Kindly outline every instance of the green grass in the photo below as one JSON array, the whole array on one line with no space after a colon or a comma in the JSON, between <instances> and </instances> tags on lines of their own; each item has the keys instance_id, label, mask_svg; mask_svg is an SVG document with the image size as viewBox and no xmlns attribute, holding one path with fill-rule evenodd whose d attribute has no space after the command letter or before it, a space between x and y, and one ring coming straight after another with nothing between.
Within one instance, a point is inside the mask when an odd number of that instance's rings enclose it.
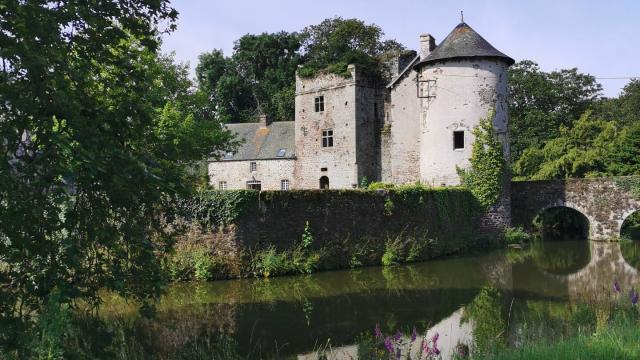
<instances>
[{"instance_id":1,"label":"green grass","mask_svg":"<svg viewBox=\"0 0 640 360\"><path fill-rule=\"evenodd\" d=\"M580 335L554 344L539 343L525 346L517 349L507 349L491 356L481 357L475 357L474 359L484 360L521 359L533 360L588 359L640 359L640 324L630 321L619 321L610 325L602 333L589 336Z\"/></svg>"}]
</instances>

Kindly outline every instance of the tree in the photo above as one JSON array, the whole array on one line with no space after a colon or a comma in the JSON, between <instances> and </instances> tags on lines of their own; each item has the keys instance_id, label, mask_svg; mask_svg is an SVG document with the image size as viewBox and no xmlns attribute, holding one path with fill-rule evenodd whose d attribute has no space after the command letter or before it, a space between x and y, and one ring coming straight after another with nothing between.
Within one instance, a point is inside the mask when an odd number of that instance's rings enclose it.
<instances>
[{"instance_id":1,"label":"tree","mask_svg":"<svg viewBox=\"0 0 640 360\"><path fill-rule=\"evenodd\" d=\"M569 127L597 100L600 95L602 88L591 75L580 73L576 68L556 71L548 73L540 70L538 64L528 59L517 63L509 69L510 103L510 144L512 163L516 162L527 148L543 146L545 142L558 136L561 126Z\"/></svg>"},{"instance_id":2,"label":"tree","mask_svg":"<svg viewBox=\"0 0 640 360\"><path fill-rule=\"evenodd\" d=\"M166 1L107 0L87 4L68 1L46 2L6 2L0 5L0 57L2 64L0 75L0 235L0 340L2 347L16 347L17 330L23 329L53 292L61 303L74 304L80 299L92 310L100 303L99 290L106 289L141 302L143 309L148 309L161 293L164 283L158 254L170 250L173 234L164 227L176 197L189 191L191 187L186 170L188 164L227 147L228 133L216 122L204 119L201 97L193 95L185 66L174 65L171 58L158 56L159 31L172 31L177 14Z\"/></svg>"},{"instance_id":3,"label":"tree","mask_svg":"<svg viewBox=\"0 0 640 360\"><path fill-rule=\"evenodd\" d=\"M200 55L200 62L196 68L196 72L200 89L208 94L216 106L219 116L233 122L243 122L254 121L261 112L276 120L292 120L294 116L295 71L301 60L298 51L300 47L299 35L295 33L280 32L275 34L245 35L235 42L234 52L230 58L225 58L220 50Z\"/></svg>"},{"instance_id":4,"label":"tree","mask_svg":"<svg viewBox=\"0 0 640 360\"><path fill-rule=\"evenodd\" d=\"M365 73L373 77L383 78L383 67L379 57L384 52L405 50L404 46L394 40L382 41L383 31L379 26L374 24L368 25L357 19L344 19L340 17L326 19L319 24L306 27L302 32L302 53L304 57L304 68L299 72L304 76L312 76L319 70L326 70L340 74L347 74L347 65L352 64L359 65Z\"/></svg>"},{"instance_id":5,"label":"tree","mask_svg":"<svg viewBox=\"0 0 640 360\"><path fill-rule=\"evenodd\" d=\"M590 112L586 112L572 127L561 126L557 137L546 142L542 148L532 147L526 149L513 167L515 177L540 180L545 179L553 179L576 178L606 175L610 160L610 155L613 149L620 143L619 132L614 122L601 120L592 116Z\"/></svg>"}]
</instances>

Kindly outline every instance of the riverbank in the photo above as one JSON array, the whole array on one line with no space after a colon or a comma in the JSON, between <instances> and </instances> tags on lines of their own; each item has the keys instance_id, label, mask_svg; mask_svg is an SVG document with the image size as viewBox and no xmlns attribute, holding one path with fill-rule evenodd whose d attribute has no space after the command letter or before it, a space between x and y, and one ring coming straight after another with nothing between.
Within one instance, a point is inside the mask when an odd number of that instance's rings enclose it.
<instances>
[{"instance_id":1,"label":"riverbank","mask_svg":"<svg viewBox=\"0 0 640 360\"><path fill-rule=\"evenodd\" d=\"M210 280L251 277L267 277L379 265L391 265L423 261L454 254L463 254L500 245L501 228L494 223L503 216L502 209L483 209L470 192L462 188L431 188L418 184L378 190L273 191L261 192L246 190L220 192L212 190L202 191L180 205L180 226L187 231L177 241L174 253L165 258L167 272L173 280Z\"/></svg>"}]
</instances>

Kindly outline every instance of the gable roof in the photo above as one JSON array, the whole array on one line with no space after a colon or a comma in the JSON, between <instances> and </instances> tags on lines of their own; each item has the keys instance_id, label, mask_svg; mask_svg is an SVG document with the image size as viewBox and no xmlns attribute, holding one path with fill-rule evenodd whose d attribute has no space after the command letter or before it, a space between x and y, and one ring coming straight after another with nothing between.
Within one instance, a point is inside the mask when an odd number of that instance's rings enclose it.
<instances>
[{"instance_id":1,"label":"gable roof","mask_svg":"<svg viewBox=\"0 0 640 360\"><path fill-rule=\"evenodd\" d=\"M417 67L426 64L447 59L464 58L496 58L505 61L510 65L516 63L513 59L496 49L466 23L460 22L452 31L430 54L415 65Z\"/></svg>"},{"instance_id":2,"label":"gable roof","mask_svg":"<svg viewBox=\"0 0 640 360\"><path fill-rule=\"evenodd\" d=\"M226 127L235 134L237 138L241 143L236 151L230 156L224 156L221 161L255 160L266 159L291 159L295 158L295 152L294 121L284 121L280 122L273 122L265 127L263 123L251 123L229 124ZM284 154L280 151L284 148Z\"/></svg>"}]
</instances>

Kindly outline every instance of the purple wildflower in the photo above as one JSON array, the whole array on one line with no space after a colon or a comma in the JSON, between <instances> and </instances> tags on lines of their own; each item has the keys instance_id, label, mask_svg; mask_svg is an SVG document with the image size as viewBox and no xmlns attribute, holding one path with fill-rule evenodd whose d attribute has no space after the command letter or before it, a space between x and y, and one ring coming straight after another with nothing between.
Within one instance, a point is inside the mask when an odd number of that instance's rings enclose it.
<instances>
[{"instance_id":1,"label":"purple wildflower","mask_svg":"<svg viewBox=\"0 0 640 360\"><path fill-rule=\"evenodd\" d=\"M411 334L411 342L414 342L416 340L417 336L417 332L415 327L414 327Z\"/></svg>"},{"instance_id":2,"label":"purple wildflower","mask_svg":"<svg viewBox=\"0 0 640 360\"><path fill-rule=\"evenodd\" d=\"M620 285L617 280L615 280L613 285L614 291L617 291L615 292L619 293L621 292L621 288Z\"/></svg>"},{"instance_id":3,"label":"purple wildflower","mask_svg":"<svg viewBox=\"0 0 640 360\"><path fill-rule=\"evenodd\" d=\"M402 349L398 348L396 354L396 358L399 359L401 358L401 350Z\"/></svg>"},{"instance_id":4,"label":"purple wildflower","mask_svg":"<svg viewBox=\"0 0 640 360\"><path fill-rule=\"evenodd\" d=\"M376 339L381 339L383 336L383 334L380 328L379 324L376 324L375 328L374 329L374 334Z\"/></svg>"},{"instance_id":5,"label":"purple wildflower","mask_svg":"<svg viewBox=\"0 0 640 360\"><path fill-rule=\"evenodd\" d=\"M639 297L639 293L634 290L632 290L631 301L632 305L636 305L638 303Z\"/></svg>"},{"instance_id":6,"label":"purple wildflower","mask_svg":"<svg viewBox=\"0 0 640 360\"><path fill-rule=\"evenodd\" d=\"M384 346L388 353L393 354L394 347L392 341L391 337L387 336L384 340Z\"/></svg>"},{"instance_id":7,"label":"purple wildflower","mask_svg":"<svg viewBox=\"0 0 640 360\"><path fill-rule=\"evenodd\" d=\"M440 355L440 351L435 344L432 350L432 353L437 356L438 355Z\"/></svg>"},{"instance_id":8,"label":"purple wildflower","mask_svg":"<svg viewBox=\"0 0 640 360\"><path fill-rule=\"evenodd\" d=\"M439 338L439 333L436 332L433 336L431 340L434 344L434 346L437 342Z\"/></svg>"},{"instance_id":9,"label":"purple wildflower","mask_svg":"<svg viewBox=\"0 0 640 360\"><path fill-rule=\"evenodd\" d=\"M394 340L396 341L400 341L402 336L402 335L400 331L397 331L395 335L394 336Z\"/></svg>"}]
</instances>

